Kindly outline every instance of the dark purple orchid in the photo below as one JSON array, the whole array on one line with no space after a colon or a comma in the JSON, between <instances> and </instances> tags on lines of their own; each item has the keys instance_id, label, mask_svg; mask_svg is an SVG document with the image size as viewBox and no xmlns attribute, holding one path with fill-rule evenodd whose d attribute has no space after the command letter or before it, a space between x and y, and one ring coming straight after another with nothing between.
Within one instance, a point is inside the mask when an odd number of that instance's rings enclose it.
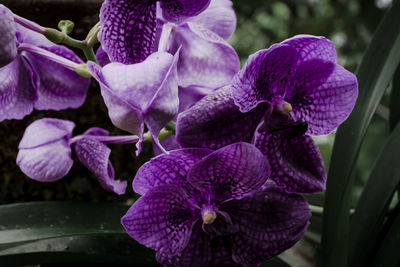
<instances>
[{"instance_id":1,"label":"dark purple orchid","mask_svg":"<svg viewBox=\"0 0 400 267\"><path fill-rule=\"evenodd\" d=\"M108 131L100 128L91 128L81 135L76 136L72 138L72 132L75 125L73 122L65 120L48 118L44 118L34 122L28 126L19 145L19 152L17 156L17 164L26 175L35 180L42 182L52 182L60 179L66 175L70 170L74 162L73 158L76 158L96 176L104 189L120 194L125 193L127 182L114 179L114 170L109 159L111 150L105 145L109 143L134 143L140 139L136 136L109 136Z\"/></svg>"},{"instance_id":2,"label":"dark purple orchid","mask_svg":"<svg viewBox=\"0 0 400 267\"><path fill-rule=\"evenodd\" d=\"M336 64L336 52L332 43L323 37L298 36L265 50L260 51L251 56L243 68L235 77L230 87L226 87L204 98L189 110L180 114L177 123L177 140L184 147L200 147L216 149L238 141L253 142L267 157L271 166L271 179L288 192L303 193L312 193L323 191L325 187L326 175L321 157L316 144L308 134L327 134L345 120L353 108L357 95L357 81L354 75Z\"/></svg>"},{"instance_id":3,"label":"dark purple orchid","mask_svg":"<svg viewBox=\"0 0 400 267\"><path fill-rule=\"evenodd\" d=\"M0 5L1 22L0 25L0 79L2 82L0 86L0 121L7 119L21 119L26 115L32 112L33 108L41 110L60 110L70 108L76 108L82 105L85 99L86 93L90 80L82 77L75 73L72 68L66 68L70 65L78 66L78 64L83 63L72 51L62 46L53 44L42 35L14 22L17 17L12 14L5 6ZM24 19L21 24L27 24L36 26L40 30L45 28Z\"/></svg>"},{"instance_id":4,"label":"dark purple orchid","mask_svg":"<svg viewBox=\"0 0 400 267\"><path fill-rule=\"evenodd\" d=\"M127 64L131 64L140 62L147 58L153 51L156 29L156 14L157 2L160 6L163 17L172 22L179 22L189 17L197 15L209 5L210 0L110 0L106 0L103 4L100 13L100 18L101 30L98 37L104 50L108 55L112 62L119 62Z\"/></svg>"},{"instance_id":5,"label":"dark purple orchid","mask_svg":"<svg viewBox=\"0 0 400 267\"><path fill-rule=\"evenodd\" d=\"M297 242L306 230L311 213L306 201L301 195L288 194L266 182L269 175L269 165L263 154L252 145L245 143L236 143L215 151L207 149L185 149L172 151L169 155L163 155L155 158L140 168L133 182L134 191L144 196L135 202L121 221L130 236L142 244L157 251L157 260L165 266L243 266L255 266L287 249Z\"/></svg>"},{"instance_id":6,"label":"dark purple orchid","mask_svg":"<svg viewBox=\"0 0 400 267\"><path fill-rule=\"evenodd\" d=\"M124 130L140 136L138 154L141 151L145 124L149 129L155 143L163 150L158 140L158 135L161 129L177 115L179 106L177 78L177 62L179 55L179 49L174 56L165 52L158 52L151 55L144 61L140 63L128 65L115 62L108 64L102 68L92 62L88 62L88 67L93 76L100 84L102 95L109 112L109 116L114 125Z\"/></svg>"}]
</instances>

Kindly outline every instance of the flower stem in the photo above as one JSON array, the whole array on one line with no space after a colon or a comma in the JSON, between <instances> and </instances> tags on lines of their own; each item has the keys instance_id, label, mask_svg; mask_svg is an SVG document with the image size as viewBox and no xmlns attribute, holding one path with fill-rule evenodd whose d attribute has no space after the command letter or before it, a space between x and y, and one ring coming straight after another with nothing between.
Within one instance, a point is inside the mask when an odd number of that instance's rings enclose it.
<instances>
[{"instance_id":1,"label":"flower stem","mask_svg":"<svg viewBox=\"0 0 400 267\"><path fill-rule=\"evenodd\" d=\"M65 33L61 31L51 28L45 28L45 30L44 34L46 38L55 43L59 43L64 44L71 47L77 48L83 50L84 53L87 59L88 60L92 61L98 64L97 60L94 53L93 46L96 42L97 37L89 36L90 34L88 35L87 39L83 40L83 41L75 39L69 36ZM95 31L91 34L97 35L98 30L97 32Z\"/></svg>"},{"instance_id":2,"label":"flower stem","mask_svg":"<svg viewBox=\"0 0 400 267\"><path fill-rule=\"evenodd\" d=\"M27 52L36 54L42 56L47 59L61 65L66 68L72 71L85 78L91 78L92 76L88 70L86 64L79 64L70 60L53 53L42 48L26 43L21 43L18 47L18 51L21 52L25 51Z\"/></svg>"}]
</instances>

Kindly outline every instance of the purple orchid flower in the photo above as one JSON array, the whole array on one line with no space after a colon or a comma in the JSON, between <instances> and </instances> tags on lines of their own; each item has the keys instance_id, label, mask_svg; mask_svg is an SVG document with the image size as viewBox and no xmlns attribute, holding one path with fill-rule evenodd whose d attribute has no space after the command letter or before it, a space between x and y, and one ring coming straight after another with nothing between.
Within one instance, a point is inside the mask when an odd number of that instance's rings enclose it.
<instances>
[{"instance_id":1,"label":"purple orchid flower","mask_svg":"<svg viewBox=\"0 0 400 267\"><path fill-rule=\"evenodd\" d=\"M191 17L179 23L170 22L162 16L161 12L157 13L158 43L158 51L167 51L173 54L178 47L182 47L178 64L180 111L183 111L206 95L230 83L235 74L239 71L240 67L239 59L235 51L226 41L232 34L236 26L236 17L230 0L211 0L209 7L196 16Z\"/></svg>"},{"instance_id":2,"label":"purple orchid flower","mask_svg":"<svg viewBox=\"0 0 400 267\"><path fill-rule=\"evenodd\" d=\"M110 0L106 0L103 4L100 13L100 18L101 30L98 37L104 50L108 55L112 62L118 62L126 64L138 63L146 59L153 51L156 29L156 12L157 2L159 3L163 17L172 22L176 23L189 17L197 15L209 5L210 0Z\"/></svg>"},{"instance_id":3,"label":"purple orchid flower","mask_svg":"<svg viewBox=\"0 0 400 267\"><path fill-rule=\"evenodd\" d=\"M301 195L287 194L269 183L265 184L269 175L269 166L263 154L252 145L245 143L236 143L215 151L207 149L184 149L172 151L169 155L164 155L154 158L140 168L133 182L133 189L143 196L133 204L121 221L129 235L142 244L157 251L157 260L165 266L234 266L254 266L275 256L295 244L305 232L311 213L306 201Z\"/></svg>"},{"instance_id":4,"label":"purple orchid flower","mask_svg":"<svg viewBox=\"0 0 400 267\"><path fill-rule=\"evenodd\" d=\"M174 56L165 52L158 52L151 55L144 61L140 63L129 65L122 64L116 62L108 64L102 68L93 63L89 62L88 67L93 76L100 84L102 95L109 112L109 116L114 125L124 130L140 136L137 153L141 152L145 123L149 129L155 143L164 151L158 140L158 135L161 129L177 115L179 106L177 76L177 63L179 56L179 49Z\"/></svg>"},{"instance_id":5,"label":"purple orchid flower","mask_svg":"<svg viewBox=\"0 0 400 267\"><path fill-rule=\"evenodd\" d=\"M327 134L345 120L353 108L357 95L357 81L354 75L336 64L336 52L332 43L323 37L305 36L298 36L265 50L260 51L250 57L244 67L234 78L231 86L226 87L204 98L191 108L178 116L177 127L177 141L184 147L200 147L216 149L238 141L253 142L267 157L271 166L271 179L288 192L301 193L313 193L325 190L326 175L322 159L317 146L308 134Z\"/></svg>"},{"instance_id":6,"label":"purple orchid flower","mask_svg":"<svg viewBox=\"0 0 400 267\"><path fill-rule=\"evenodd\" d=\"M155 45L159 47L157 50L175 54L180 46L181 48L178 64L178 75L179 97L180 106L179 111L183 111L206 95L230 83L234 75L239 71L240 65L239 59L235 51L225 40L231 36L236 26L236 17L230 0L212 0L207 8L198 15L172 22L163 16L163 11L159 4L157 7L157 18L155 38ZM107 53L107 44L99 48L95 54L101 66L115 61L124 63L135 62L122 58L127 55L118 53L118 59ZM136 61L139 62L143 60L144 56L139 60Z\"/></svg>"},{"instance_id":7,"label":"purple orchid flower","mask_svg":"<svg viewBox=\"0 0 400 267\"><path fill-rule=\"evenodd\" d=\"M83 62L70 50L62 46L53 44L42 35L27 28L21 25L33 27L38 31L44 31L43 27L12 14L12 12L4 6L0 5L1 22L0 25L0 50L1 54L0 61L0 79L2 82L0 86L0 101L2 104L0 108L0 121L7 119L21 119L26 115L32 112L33 108L40 110L60 110L70 108L76 108L82 105L85 99L87 89L90 83L90 79L86 79L73 72L74 68ZM14 20L20 22L15 24Z\"/></svg>"},{"instance_id":8,"label":"purple orchid flower","mask_svg":"<svg viewBox=\"0 0 400 267\"><path fill-rule=\"evenodd\" d=\"M108 131L95 127L91 128L81 135L72 137L72 132L75 125L73 122L65 120L49 118L44 118L34 122L28 126L19 145L19 152L17 156L17 164L24 173L32 179L42 182L51 182L59 180L69 172L74 162L73 158L76 158L96 176L104 189L114 192L120 195L125 193L127 182L114 179L114 170L109 158L111 150L105 145L109 143L135 143L140 139L136 136L109 136Z\"/></svg>"}]
</instances>

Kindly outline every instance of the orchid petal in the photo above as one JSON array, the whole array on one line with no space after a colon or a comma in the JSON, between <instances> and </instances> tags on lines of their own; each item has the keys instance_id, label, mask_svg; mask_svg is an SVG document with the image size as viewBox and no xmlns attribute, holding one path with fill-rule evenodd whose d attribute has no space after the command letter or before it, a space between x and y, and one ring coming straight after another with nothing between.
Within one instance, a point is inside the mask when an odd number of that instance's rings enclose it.
<instances>
[{"instance_id":1,"label":"orchid petal","mask_svg":"<svg viewBox=\"0 0 400 267\"><path fill-rule=\"evenodd\" d=\"M71 108L78 108L84 103L87 90L90 84L90 79L84 78L80 76L76 73L68 69L63 66L45 58L44 56L32 53L26 53L26 57L39 78L39 82L37 88L38 99L35 103L35 108L39 110L61 110ZM53 45L45 50L53 53L68 59L78 64L83 63L73 52L65 47L57 45Z\"/></svg>"},{"instance_id":2,"label":"orchid petal","mask_svg":"<svg viewBox=\"0 0 400 267\"><path fill-rule=\"evenodd\" d=\"M270 167L266 158L256 147L248 143L241 142L232 144L215 151L198 162L191 168L188 174L188 181L195 187L201 191L208 192L213 196L216 196L221 201L229 199L240 199L258 190L265 183L269 176L270 171Z\"/></svg>"},{"instance_id":3,"label":"orchid petal","mask_svg":"<svg viewBox=\"0 0 400 267\"><path fill-rule=\"evenodd\" d=\"M313 135L321 135L328 134L338 127L349 115L355 104L358 94L357 80L355 75L338 65L330 62L318 60L311 60L302 64L296 71L293 90L287 99L291 104L293 108L292 115L295 120L302 120L308 123L309 127L307 133Z\"/></svg>"},{"instance_id":4,"label":"orchid petal","mask_svg":"<svg viewBox=\"0 0 400 267\"><path fill-rule=\"evenodd\" d=\"M195 148L193 149L184 149L171 151L169 154L161 155L154 158L149 162L143 165L137 172L132 184L134 191L139 194L143 195L150 189L161 185L170 184L180 185L181 186L186 187L187 183L187 174L191 167L197 162L213 151L207 149Z\"/></svg>"},{"instance_id":5,"label":"orchid petal","mask_svg":"<svg viewBox=\"0 0 400 267\"><path fill-rule=\"evenodd\" d=\"M32 148L23 148L19 150L17 157L17 164L26 175L35 180L42 182L52 182L60 179L66 175L72 167L73 163L71 156L71 149L69 146L68 141L64 139L60 139L60 140L40 146Z\"/></svg>"},{"instance_id":6,"label":"orchid petal","mask_svg":"<svg viewBox=\"0 0 400 267\"><path fill-rule=\"evenodd\" d=\"M115 126L119 128L141 136L143 136L144 126L142 115L139 109L131 105L126 101L118 97L114 91L109 87L100 67L96 64L88 61L88 68L91 73L95 79L99 82L101 90L102 95L105 103L108 109L109 116L112 122Z\"/></svg>"},{"instance_id":7,"label":"orchid petal","mask_svg":"<svg viewBox=\"0 0 400 267\"><path fill-rule=\"evenodd\" d=\"M195 224L189 241L185 249L176 256L170 256L158 252L156 256L158 261L164 266L173 267L200 266L224 266L237 267L241 266L233 261L231 253L230 242L230 238L225 236L215 238L211 239L202 229L202 223L199 219Z\"/></svg>"},{"instance_id":8,"label":"orchid petal","mask_svg":"<svg viewBox=\"0 0 400 267\"><path fill-rule=\"evenodd\" d=\"M250 56L242 69L234 78L232 82L232 94L235 101L235 104L239 106L241 112L247 112L255 108L259 103L266 102L272 102L275 97L283 96L285 92L285 84L293 71L294 64L296 61L296 51L292 46L277 44L270 47L269 49L261 50Z\"/></svg>"},{"instance_id":9,"label":"orchid petal","mask_svg":"<svg viewBox=\"0 0 400 267\"><path fill-rule=\"evenodd\" d=\"M290 193L313 193L325 191L326 175L323 162L317 146L311 137L306 135L290 139L285 138L279 134L270 134L266 132L260 133L257 132L255 136L255 145L268 158L271 168L271 174L270 178L280 187Z\"/></svg>"},{"instance_id":10,"label":"orchid petal","mask_svg":"<svg viewBox=\"0 0 400 267\"><path fill-rule=\"evenodd\" d=\"M13 14L10 10L3 5L0 4L0 68L7 65L14 60L17 55L16 36L15 38L16 30L14 24Z\"/></svg>"},{"instance_id":11,"label":"orchid petal","mask_svg":"<svg viewBox=\"0 0 400 267\"><path fill-rule=\"evenodd\" d=\"M234 76L240 70L240 64L238 56L232 47L223 39L216 34L198 24L189 22L177 27L173 34L174 39L177 45L182 45L178 66L179 87L199 86L209 88L213 90L220 88L229 84Z\"/></svg>"},{"instance_id":12,"label":"orchid petal","mask_svg":"<svg viewBox=\"0 0 400 267\"><path fill-rule=\"evenodd\" d=\"M190 22L194 22L200 24L205 27L217 34L221 37L226 40L232 35L236 27L236 16L232 6L234 6L230 0L211 0L210 4L206 10L194 17L190 18Z\"/></svg>"},{"instance_id":13,"label":"orchid petal","mask_svg":"<svg viewBox=\"0 0 400 267\"><path fill-rule=\"evenodd\" d=\"M7 119L21 119L26 115L31 113L36 99L36 93L34 84L35 78L34 80L35 75L31 68L24 58L18 55L11 63L1 68L0 69L0 121Z\"/></svg>"},{"instance_id":14,"label":"orchid petal","mask_svg":"<svg viewBox=\"0 0 400 267\"><path fill-rule=\"evenodd\" d=\"M162 14L164 19L171 22L178 23L190 17L197 15L207 8L211 0L160 0L160 6L162 10Z\"/></svg>"},{"instance_id":15,"label":"orchid petal","mask_svg":"<svg viewBox=\"0 0 400 267\"><path fill-rule=\"evenodd\" d=\"M94 174L95 174L103 188L110 191L117 193L119 195L124 194L127 186L127 181L115 180L114 177L114 170L109 158L111 151L106 145L100 142L94 138L90 137L90 133L96 133L92 130L83 134L86 135L81 138L76 140L73 144L74 152L80 162Z\"/></svg>"},{"instance_id":16,"label":"orchid petal","mask_svg":"<svg viewBox=\"0 0 400 267\"><path fill-rule=\"evenodd\" d=\"M33 148L39 146L44 145L63 139L69 140L72 136L72 132L75 126L74 122L66 120L51 118L43 118L33 122L27 127L21 140L18 147L19 149L26 148Z\"/></svg>"},{"instance_id":17,"label":"orchid petal","mask_svg":"<svg viewBox=\"0 0 400 267\"><path fill-rule=\"evenodd\" d=\"M232 143L242 141L247 142L251 142L254 132L261 120L265 111L265 107L261 105L251 112L245 113L240 112L238 107L234 103L229 87L224 87L205 97L189 109L179 114L177 121L177 132L176 134L178 143L184 147L202 147L206 148L217 149Z\"/></svg>"},{"instance_id":18,"label":"orchid petal","mask_svg":"<svg viewBox=\"0 0 400 267\"><path fill-rule=\"evenodd\" d=\"M140 62L147 58L152 53L155 39L156 21L156 6L155 1L145 1L133 0L129 1L121 0L106 0L102 5L100 12L100 19L101 29L98 38L101 43L104 50L113 62L120 62L126 64L131 64Z\"/></svg>"},{"instance_id":19,"label":"orchid petal","mask_svg":"<svg viewBox=\"0 0 400 267\"><path fill-rule=\"evenodd\" d=\"M324 37L318 37L310 35L297 35L280 43L289 45L293 47L297 50L298 55L298 59L296 65L297 66L301 65L304 62L309 60L318 59L328 61L335 63L337 62L337 56L335 47L333 43L329 40Z\"/></svg>"},{"instance_id":20,"label":"orchid petal","mask_svg":"<svg viewBox=\"0 0 400 267\"><path fill-rule=\"evenodd\" d=\"M69 171L73 164L69 142L72 135L72 131L75 126L73 122L65 120L49 118L45 118L35 121L27 127L21 140L19 146L19 151L17 157L17 164L26 175L35 180L45 182L50 182L55 181L65 176Z\"/></svg>"},{"instance_id":21,"label":"orchid petal","mask_svg":"<svg viewBox=\"0 0 400 267\"><path fill-rule=\"evenodd\" d=\"M288 194L274 187L270 187L253 195L247 197L240 200L233 200L222 204L221 209L225 210L230 214L232 221L239 226L239 233L232 236L232 256L235 261L245 266L255 266L279 254L294 245L302 236L306 230L311 213L305 198L300 195L292 194Z\"/></svg>"},{"instance_id":22,"label":"orchid petal","mask_svg":"<svg viewBox=\"0 0 400 267\"><path fill-rule=\"evenodd\" d=\"M171 256L175 255L183 250L186 246L190 238L194 222L198 219L194 212L194 208L189 201L184 189L176 185L162 185L149 190L143 197L139 198L122 218L121 222L128 234L140 243L159 252Z\"/></svg>"}]
</instances>

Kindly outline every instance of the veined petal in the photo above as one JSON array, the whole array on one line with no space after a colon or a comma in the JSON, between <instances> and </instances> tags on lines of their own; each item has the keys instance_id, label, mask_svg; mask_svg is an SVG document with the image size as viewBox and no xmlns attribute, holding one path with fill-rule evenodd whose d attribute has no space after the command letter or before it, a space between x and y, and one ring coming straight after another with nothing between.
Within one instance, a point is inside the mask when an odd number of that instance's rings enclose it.
<instances>
[{"instance_id":1,"label":"veined petal","mask_svg":"<svg viewBox=\"0 0 400 267\"><path fill-rule=\"evenodd\" d=\"M257 132L255 136L255 146L260 149L263 154L268 158L271 168L271 178L276 184L287 192L292 193L313 193L325 191L326 175L323 162L317 146L311 137L306 135L290 139L287 139L279 134L270 134L266 132L261 133Z\"/></svg>"},{"instance_id":2,"label":"veined petal","mask_svg":"<svg viewBox=\"0 0 400 267\"><path fill-rule=\"evenodd\" d=\"M211 0L210 4L206 10L194 17L190 18L190 22L194 22L200 24L210 30L217 34L221 37L226 40L232 35L236 27L236 15L233 9L231 0Z\"/></svg>"},{"instance_id":3,"label":"veined petal","mask_svg":"<svg viewBox=\"0 0 400 267\"><path fill-rule=\"evenodd\" d=\"M176 23L182 22L187 18L197 15L207 8L211 0L160 0L160 6L162 10L163 19L164 17L168 21Z\"/></svg>"},{"instance_id":4,"label":"veined petal","mask_svg":"<svg viewBox=\"0 0 400 267\"><path fill-rule=\"evenodd\" d=\"M254 132L261 120L265 112L265 107L261 105L252 111L247 113L240 112L238 107L234 103L229 87L224 87L205 97L189 109L179 114L177 121L177 131L176 135L178 143L184 147L201 147L213 149L217 149L232 143L243 141L248 143L252 140Z\"/></svg>"},{"instance_id":5,"label":"veined petal","mask_svg":"<svg viewBox=\"0 0 400 267\"><path fill-rule=\"evenodd\" d=\"M59 140L64 139L68 141L72 137L72 132L75 126L74 122L66 120L51 118L43 118L33 122L27 127L21 140L18 147L19 149L26 148L33 148L39 146L48 144Z\"/></svg>"},{"instance_id":6,"label":"veined petal","mask_svg":"<svg viewBox=\"0 0 400 267\"><path fill-rule=\"evenodd\" d=\"M140 62L147 58L152 53L155 39L156 21L156 1L146 0L147 1L135 0L106 0L103 4L100 11L100 19L101 29L98 37L104 50L113 62L120 62L126 64L131 64Z\"/></svg>"},{"instance_id":7,"label":"veined petal","mask_svg":"<svg viewBox=\"0 0 400 267\"><path fill-rule=\"evenodd\" d=\"M115 180L114 177L114 170L109 158L111 151L106 145L100 142L94 138L90 137L90 134L95 132L92 130L83 134L87 135L79 139L72 144L74 152L80 162L86 167L94 174L95 174L103 188L109 191L115 192L119 195L124 194L127 186L127 181Z\"/></svg>"},{"instance_id":8,"label":"veined petal","mask_svg":"<svg viewBox=\"0 0 400 267\"><path fill-rule=\"evenodd\" d=\"M17 56L11 63L1 68L0 69L0 121L7 119L21 119L26 115L32 112L34 103L37 97L34 85L35 80L34 77L35 75L29 65L23 57Z\"/></svg>"},{"instance_id":9,"label":"veined petal","mask_svg":"<svg viewBox=\"0 0 400 267\"><path fill-rule=\"evenodd\" d=\"M16 39L15 35L16 31L14 23L13 15L11 11L3 5L0 4L0 68L8 64L14 60L17 55Z\"/></svg>"},{"instance_id":10,"label":"veined petal","mask_svg":"<svg viewBox=\"0 0 400 267\"><path fill-rule=\"evenodd\" d=\"M143 165L137 172L132 185L135 192L143 195L152 188L162 185L169 184L174 184L182 187L186 187L188 183L187 180L187 174L191 167L197 162L213 151L201 148L194 148L192 149L184 149L172 151L168 154L161 155L154 158L149 162Z\"/></svg>"},{"instance_id":11,"label":"veined petal","mask_svg":"<svg viewBox=\"0 0 400 267\"><path fill-rule=\"evenodd\" d=\"M37 90L38 99L35 103L35 108L39 110L61 110L71 108L78 108L84 103L87 90L90 84L90 79L84 78L72 71L44 57L44 56L32 53L26 52L25 56L37 74L39 79ZM68 59L76 63L84 63L70 50L64 46L54 45L48 48L44 47L48 51Z\"/></svg>"},{"instance_id":12,"label":"veined petal","mask_svg":"<svg viewBox=\"0 0 400 267\"><path fill-rule=\"evenodd\" d=\"M239 232L232 237L232 256L235 261L245 266L255 266L279 254L292 246L301 238L309 224L308 220L312 216L305 198L300 195L292 194L288 194L277 188L271 187L240 200L234 200L224 203L220 208L227 211L231 217L233 222L239 226Z\"/></svg>"},{"instance_id":13,"label":"veined petal","mask_svg":"<svg viewBox=\"0 0 400 267\"><path fill-rule=\"evenodd\" d=\"M200 218L200 212L195 210L191 203L189 202L188 197L184 189L176 185L162 185L149 190L143 197L139 198L122 218L121 222L128 234L140 243L161 253L170 256L175 255L183 250L189 241L193 226L196 220Z\"/></svg>"},{"instance_id":14,"label":"veined petal","mask_svg":"<svg viewBox=\"0 0 400 267\"><path fill-rule=\"evenodd\" d=\"M199 219L195 224L189 241L186 247L183 251L172 257L158 252L156 256L158 261L164 266L176 267L197 266L225 266L236 267L241 266L233 261L231 250L230 238L225 236L218 237L211 239L202 229L202 223Z\"/></svg>"},{"instance_id":15,"label":"veined petal","mask_svg":"<svg viewBox=\"0 0 400 267\"><path fill-rule=\"evenodd\" d=\"M307 133L313 135L319 135L328 134L338 127L349 115L355 104L358 94L358 88L356 76L339 65L330 62L318 60L310 60L300 65L295 74L292 90L292 94L288 99L293 108L292 115L295 120L302 120L308 123L309 127Z\"/></svg>"},{"instance_id":16,"label":"veined petal","mask_svg":"<svg viewBox=\"0 0 400 267\"><path fill-rule=\"evenodd\" d=\"M143 137L144 126L142 114L140 110L136 107L130 104L125 100L119 97L109 86L102 72L102 69L96 64L92 62L88 62L88 68L91 73L95 79L99 82L101 90L102 95L105 103L108 109L109 116L113 124L117 127L121 129L125 130Z\"/></svg>"},{"instance_id":17,"label":"veined petal","mask_svg":"<svg viewBox=\"0 0 400 267\"><path fill-rule=\"evenodd\" d=\"M232 86L232 94L236 105L238 105L241 112L247 112L255 108L260 102L271 102L274 97L282 97L285 93L286 83L293 71L297 58L297 51L289 45L276 44L267 49L261 50L250 56L241 71L233 77Z\"/></svg>"},{"instance_id":18,"label":"veined petal","mask_svg":"<svg viewBox=\"0 0 400 267\"><path fill-rule=\"evenodd\" d=\"M182 45L178 66L179 87L199 86L209 88L213 90L230 84L231 80L240 68L239 58L233 48L223 39L211 31L197 23L190 22L179 25L173 33L174 40L178 45Z\"/></svg>"},{"instance_id":19,"label":"veined petal","mask_svg":"<svg viewBox=\"0 0 400 267\"><path fill-rule=\"evenodd\" d=\"M188 174L188 181L195 187L202 191L211 193L212 196L216 196L218 200L222 201L230 199L240 199L258 190L268 179L270 172L270 167L266 158L256 147L248 143L241 142L232 144L215 151L198 162L191 168Z\"/></svg>"},{"instance_id":20,"label":"veined petal","mask_svg":"<svg viewBox=\"0 0 400 267\"><path fill-rule=\"evenodd\" d=\"M298 54L298 59L296 65L297 66L301 65L304 62L309 60L318 59L328 61L335 63L337 62L337 56L335 47L333 43L329 40L324 37L320 37L309 35L297 35L280 43L289 45L293 47L297 50Z\"/></svg>"}]
</instances>

